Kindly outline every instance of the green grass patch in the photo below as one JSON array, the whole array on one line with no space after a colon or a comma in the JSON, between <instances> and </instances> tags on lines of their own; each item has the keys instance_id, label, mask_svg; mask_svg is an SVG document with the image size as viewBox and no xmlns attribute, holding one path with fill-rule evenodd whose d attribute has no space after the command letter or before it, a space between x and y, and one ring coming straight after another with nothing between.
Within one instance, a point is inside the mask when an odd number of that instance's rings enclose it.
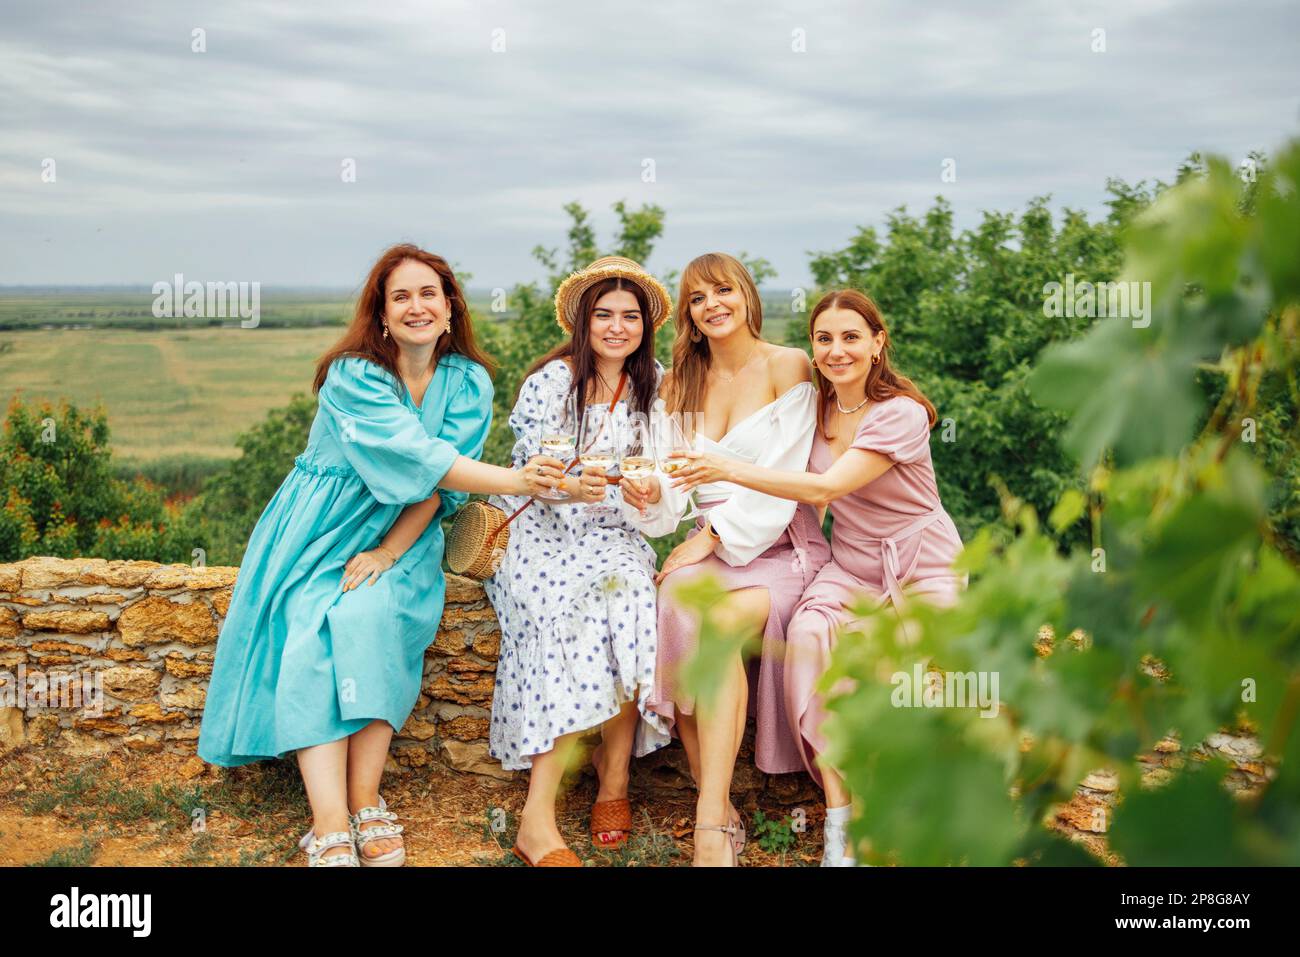
<instances>
[{"instance_id":1,"label":"green grass patch","mask_svg":"<svg viewBox=\"0 0 1300 957\"><path fill-rule=\"evenodd\" d=\"M112 828L155 823L166 833L191 829L196 810L208 815L216 811L236 819L263 819L268 812L284 814L299 823L310 819L310 810L295 766L290 762L265 762L246 768L232 769L219 782L182 784L158 783L135 787L115 779L99 782L102 760L76 771L61 775L23 802L23 812L30 815L48 814L55 810L84 826L98 824Z\"/></svg>"},{"instance_id":2,"label":"green grass patch","mask_svg":"<svg viewBox=\"0 0 1300 957\"><path fill-rule=\"evenodd\" d=\"M77 845L60 849L41 861L26 865L34 867L85 867L91 864L100 844L99 837L86 837Z\"/></svg>"}]
</instances>

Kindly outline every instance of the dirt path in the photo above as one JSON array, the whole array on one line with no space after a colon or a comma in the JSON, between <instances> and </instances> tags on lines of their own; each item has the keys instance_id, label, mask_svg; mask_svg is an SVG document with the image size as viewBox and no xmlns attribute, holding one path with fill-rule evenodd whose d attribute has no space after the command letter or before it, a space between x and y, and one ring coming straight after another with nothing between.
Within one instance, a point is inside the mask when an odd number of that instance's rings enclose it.
<instances>
[{"instance_id":1,"label":"dirt path","mask_svg":"<svg viewBox=\"0 0 1300 957\"><path fill-rule=\"evenodd\" d=\"M306 860L296 843L309 826L309 814L296 769L286 761L225 770L169 755L112 755L103 759L77 760L28 749L0 759L0 865L217 865L302 866ZM382 794L405 824L408 866L516 866L509 850L526 791L526 781L499 782L431 765L415 773L385 775ZM633 795L638 834L628 847L618 852L596 851L586 838L586 826L595 784L583 779L565 794L560 811L561 829L572 848L592 866L683 866L690 863L692 801L643 803ZM768 853L752 835L743 860L750 866L814 865L820 860L820 824L810 825L788 853Z\"/></svg>"}]
</instances>

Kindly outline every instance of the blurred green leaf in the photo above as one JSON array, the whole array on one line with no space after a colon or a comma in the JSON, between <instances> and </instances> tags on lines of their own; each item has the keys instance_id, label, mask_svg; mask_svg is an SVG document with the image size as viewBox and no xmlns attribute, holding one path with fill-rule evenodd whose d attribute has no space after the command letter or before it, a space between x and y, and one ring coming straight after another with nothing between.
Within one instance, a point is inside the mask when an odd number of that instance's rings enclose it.
<instances>
[{"instance_id":1,"label":"blurred green leaf","mask_svg":"<svg viewBox=\"0 0 1300 957\"><path fill-rule=\"evenodd\" d=\"M1228 591L1246 572L1246 561L1259 546L1263 517L1262 484L1254 468L1234 457L1232 488L1197 493L1179 503L1166 519L1136 570L1136 582L1150 595L1169 601L1187 623L1197 623L1213 616L1215 608L1223 608Z\"/></svg>"},{"instance_id":2,"label":"blurred green leaf","mask_svg":"<svg viewBox=\"0 0 1300 957\"><path fill-rule=\"evenodd\" d=\"M681 665L679 678L683 691L689 696L707 704L714 697L738 655L744 660L761 647L756 635L736 632L720 625L717 619L717 608L730 594L717 576L704 574L676 586L674 593L677 602L698 614L701 623L697 651Z\"/></svg>"},{"instance_id":3,"label":"blurred green leaf","mask_svg":"<svg viewBox=\"0 0 1300 957\"><path fill-rule=\"evenodd\" d=\"M1258 254L1271 283L1274 299L1278 302L1300 302L1300 140L1293 140L1274 162L1258 202Z\"/></svg>"},{"instance_id":4,"label":"blurred green leaf","mask_svg":"<svg viewBox=\"0 0 1300 957\"><path fill-rule=\"evenodd\" d=\"M1131 864L1171 867L1242 866L1252 862L1239 841L1239 809L1220 782L1225 769L1221 763L1217 767L1203 768L1193 773L1180 774L1163 786L1126 795L1115 811L1108 833L1111 847Z\"/></svg>"},{"instance_id":5,"label":"blurred green leaf","mask_svg":"<svg viewBox=\"0 0 1300 957\"><path fill-rule=\"evenodd\" d=\"M1086 470L1098 462L1104 449L1113 447L1117 462L1129 465L1150 457L1173 454L1189 440L1201 406L1192 384L1192 374L1204 350L1204 341L1188 336L1158 338L1150 329L1134 329L1121 320L1103 320L1083 339L1047 348L1030 379L1031 394L1041 403L1072 415L1061 440Z\"/></svg>"},{"instance_id":6,"label":"blurred green leaf","mask_svg":"<svg viewBox=\"0 0 1300 957\"><path fill-rule=\"evenodd\" d=\"M1059 532L1073 524L1084 514L1087 503L1086 497L1082 491L1077 489L1067 489L1052 511L1049 517L1049 523Z\"/></svg>"}]
</instances>

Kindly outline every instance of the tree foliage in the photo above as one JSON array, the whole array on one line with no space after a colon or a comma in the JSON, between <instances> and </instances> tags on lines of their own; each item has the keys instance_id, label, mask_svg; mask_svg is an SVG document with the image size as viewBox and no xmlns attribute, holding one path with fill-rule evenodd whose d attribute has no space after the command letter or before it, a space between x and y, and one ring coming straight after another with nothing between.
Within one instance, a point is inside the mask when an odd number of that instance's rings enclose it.
<instances>
[{"instance_id":1,"label":"tree foliage","mask_svg":"<svg viewBox=\"0 0 1300 957\"><path fill-rule=\"evenodd\" d=\"M113 476L107 414L101 407L85 412L66 402L26 404L16 395L8 407L0 442L0 562L16 561L32 555L75 556L82 555L189 562L196 535L178 505L168 503L161 489L146 481L128 482Z\"/></svg>"},{"instance_id":2,"label":"tree foliage","mask_svg":"<svg viewBox=\"0 0 1300 957\"><path fill-rule=\"evenodd\" d=\"M888 217L883 236L865 226L842 249L813 253L810 266L816 286L808 305L829 288L856 287L874 298L889 324L894 366L913 379L935 405L941 419L931 444L942 500L965 538L987 523L1001 521L997 485L1000 481L1043 512L1068 488L1077 485L1074 462L1056 440L1066 419L1029 396L1027 382L1034 360L1046 345L1079 337L1092 325L1088 317L1045 317L1043 286L1072 275L1077 283L1112 281L1120 269L1122 230L1137 212L1146 207L1163 184L1132 186L1114 179L1107 183L1109 214L1092 223L1083 212L1066 209L1055 223L1044 196L1032 200L1020 214L985 212L978 227L956 232L950 205L941 198L920 218L899 207ZM809 349L807 323L797 320L788 327L788 343ZM1088 531L1080 524L1066 533L1081 542Z\"/></svg>"},{"instance_id":3,"label":"tree foliage","mask_svg":"<svg viewBox=\"0 0 1300 957\"><path fill-rule=\"evenodd\" d=\"M1001 504L1015 532L989 525L969 543L962 560L973 585L954 608L938 609L913 601L902 616L862 606L863 626L841 636L825 689L846 678L855 689L831 700L830 755L865 808L851 827L873 862L1005 864L1017 859L1052 864L1077 859L1040 828L1047 807L1068 797L1085 772L1104 765L1118 772L1122 797L1109 830L1111 845L1131 864L1279 864L1300 862L1300 732L1300 563L1293 542L1299 360L1300 262L1294 254L1300 222L1300 143L1294 143L1246 189L1225 161L1210 158L1133 219L1122 276L1154 284L1154 315L1146 329L1118 319L1099 319L1077 340L1050 343L1025 382L1028 394L1065 417L1064 449L1081 464L1082 492L1068 489L1053 511L1052 525L1063 529L1088 514L1097 541L1062 550L1040 526L1033 507L1008 495ZM1278 773L1259 794L1236 802L1221 787L1225 764L1191 762L1167 788L1142 789L1135 758L1173 730L1188 748L1221 727L1253 729ZM898 707L892 691L916 663L943 673L997 675L1001 706L993 719L965 707ZM1040 658L1030 640L1042 623L1083 638ZM1205 389L1204 373L1223 384Z\"/></svg>"}]
</instances>

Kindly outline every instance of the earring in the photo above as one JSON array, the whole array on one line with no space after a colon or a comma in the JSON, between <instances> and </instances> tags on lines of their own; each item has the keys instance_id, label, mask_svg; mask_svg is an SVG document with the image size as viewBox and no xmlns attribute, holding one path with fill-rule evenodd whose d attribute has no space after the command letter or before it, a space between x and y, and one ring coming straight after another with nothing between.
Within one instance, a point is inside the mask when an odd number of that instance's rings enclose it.
<instances>
[{"instance_id":1,"label":"earring","mask_svg":"<svg viewBox=\"0 0 1300 957\"><path fill-rule=\"evenodd\" d=\"M698 327L694 326L693 327L689 337L691 342L696 343L700 342L703 337Z\"/></svg>"},{"instance_id":2,"label":"earring","mask_svg":"<svg viewBox=\"0 0 1300 957\"><path fill-rule=\"evenodd\" d=\"M878 352L873 355L872 364L879 364L880 360L880 353Z\"/></svg>"},{"instance_id":3,"label":"earring","mask_svg":"<svg viewBox=\"0 0 1300 957\"><path fill-rule=\"evenodd\" d=\"M383 330L383 337L385 340L389 338L389 333L387 325L385 323Z\"/></svg>"}]
</instances>

